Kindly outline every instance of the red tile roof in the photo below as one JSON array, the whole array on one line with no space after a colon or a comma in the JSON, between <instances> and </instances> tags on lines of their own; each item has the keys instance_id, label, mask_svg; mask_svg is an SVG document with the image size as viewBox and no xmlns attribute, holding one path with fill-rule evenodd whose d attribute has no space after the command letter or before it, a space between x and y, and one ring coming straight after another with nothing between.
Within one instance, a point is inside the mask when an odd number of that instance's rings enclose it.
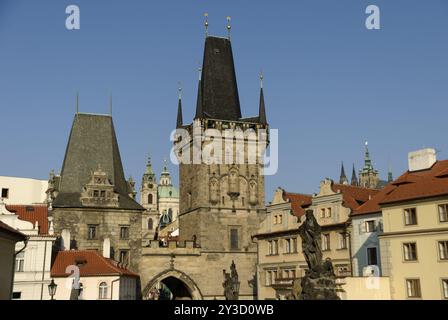
<instances>
[{"instance_id":1,"label":"red tile roof","mask_svg":"<svg viewBox=\"0 0 448 320\"><path fill-rule=\"evenodd\" d=\"M390 203L440 196L448 195L448 160L444 160L442 161L437 161L430 169L413 172L407 171L391 184L395 187L380 201L380 205Z\"/></svg>"},{"instance_id":2,"label":"red tile roof","mask_svg":"<svg viewBox=\"0 0 448 320\"><path fill-rule=\"evenodd\" d=\"M312 197L311 195L287 192L283 190L283 198L285 201L289 201L291 204L291 208L295 216L300 217L304 215L305 214L305 210L304 209L308 207L312 204Z\"/></svg>"},{"instance_id":3,"label":"red tile roof","mask_svg":"<svg viewBox=\"0 0 448 320\"><path fill-rule=\"evenodd\" d=\"M26 240L27 236L3 222L1 220L0 222L0 232L3 232L9 234L18 239L18 241Z\"/></svg>"},{"instance_id":4,"label":"red tile roof","mask_svg":"<svg viewBox=\"0 0 448 320\"><path fill-rule=\"evenodd\" d=\"M16 214L19 216L19 219L30 222L34 225L37 220L39 229L39 235L44 235L48 234L49 225L48 224L48 210L47 205L6 205L7 210Z\"/></svg>"},{"instance_id":5,"label":"red tile roof","mask_svg":"<svg viewBox=\"0 0 448 320\"><path fill-rule=\"evenodd\" d=\"M432 168L425 170L414 172L407 171L394 181L389 184L370 200L356 210L352 215L360 215L381 212L381 205L389 203L418 199L440 196L444 195L448 195L448 160L443 160L435 163Z\"/></svg>"},{"instance_id":6,"label":"red tile roof","mask_svg":"<svg viewBox=\"0 0 448 320\"><path fill-rule=\"evenodd\" d=\"M381 209L379 204L387 195L390 192L396 187L391 184L388 184L375 195L372 198L372 199L366 202L362 205L360 206L351 213L351 216L356 216L361 215L381 212Z\"/></svg>"},{"instance_id":7,"label":"red tile roof","mask_svg":"<svg viewBox=\"0 0 448 320\"><path fill-rule=\"evenodd\" d=\"M332 183L332 190L335 192L341 192L343 197L343 204L349 208L353 211L363 204L369 200L381 190L365 188L356 186L340 184Z\"/></svg>"},{"instance_id":8,"label":"red tile roof","mask_svg":"<svg viewBox=\"0 0 448 320\"><path fill-rule=\"evenodd\" d=\"M72 273L66 273L66 268L71 265L75 265L82 263L79 268L80 270L80 276L95 276L118 275L122 275L134 277L138 277L138 274L134 273L123 267L119 266L119 263L111 259L104 258L102 255L95 250L86 250L83 251L73 250L68 251L59 251L51 269L51 277L67 277Z\"/></svg>"}]
</instances>

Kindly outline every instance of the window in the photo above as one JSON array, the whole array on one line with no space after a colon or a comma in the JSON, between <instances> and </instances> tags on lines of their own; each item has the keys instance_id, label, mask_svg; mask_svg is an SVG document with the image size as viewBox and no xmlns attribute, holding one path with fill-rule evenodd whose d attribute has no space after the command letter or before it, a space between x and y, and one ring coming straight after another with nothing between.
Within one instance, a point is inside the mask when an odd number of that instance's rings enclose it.
<instances>
[{"instance_id":1,"label":"window","mask_svg":"<svg viewBox=\"0 0 448 320\"><path fill-rule=\"evenodd\" d=\"M405 225L416 225L417 223L417 221L416 208L409 208L404 210L405 221Z\"/></svg>"},{"instance_id":2,"label":"window","mask_svg":"<svg viewBox=\"0 0 448 320\"><path fill-rule=\"evenodd\" d=\"M273 241L268 241L268 255L273 255Z\"/></svg>"},{"instance_id":3,"label":"window","mask_svg":"<svg viewBox=\"0 0 448 320\"><path fill-rule=\"evenodd\" d=\"M375 232L375 221L373 220L368 220L370 221L365 221L366 231L368 233Z\"/></svg>"},{"instance_id":4,"label":"window","mask_svg":"<svg viewBox=\"0 0 448 320\"><path fill-rule=\"evenodd\" d=\"M1 191L1 197L7 199L9 198L9 189L7 188L2 188Z\"/></svg>"},{"instance_id":5,"label":"window","mask_svg":"<svg viewBox=\"0 0 448 320\"><path fill-rule=\"evenodd\" d=\"M344 233L339 233L339 249L347 249L347 241L346 234Z\"/></svg>"},{"instance_id":6,"label":"window","mask_svg":"<svg viewBox=\"0 0 448 320\"><path fill-rule=\"evenodd\" d=\"M322 208L320 211L320 216L321 218L325 218L325 208Z\"/></svg>"},{"instance_id":7,"label":"window","mask_svg":"<svg viewBox=\"0 0 448 320\"><path fill-rule=\"evenodd\" d=\"M278 255L278 240L274 240L273 243L273 253L274 255Z\"/></svg>"},{"instance_id":8,"label":"window","mask_svg":"<svg viewBox=\"0 0 448 320\"><path fill-rule=\"evenodd\" d=\"M265 286L270 286L271 284L272 275L272 271L266 271L265 276Z\"/></svg>"},{"instance_id":9,"label":"window","mask_svg":"<svg viewBox=\"0 0 448 320\"><path fill-rule=\"evenodd\" d=\"M238 229L234 228L233 228L231 229L230 230L230 246L231 250L235 250L239 249L238 236Z\"/></svg>"},{"instance_id":10,"label":"window","mask_svg":"<svg viewBox=\"0 0 448 320\"><path fill-rule=\"evenodd\" d=\"M417 259L417 252L416 243L405 243L404 245L403 243L404 251L404 260L407 261L416 261Z\"/></svg>"},{"instance_id":11,"label":"window","mask_svg":"<svg viewBox=\"0 0 448 320\"><path fill-rule=\"evenodd\" d=\"M13 292L12 297L12 299L21 299L21 292Z\"/></svg>"},{"instance_id":12,"label":"window","mask_svg":"<svg viewBox=\"0 0 448 320\"><path fill-rule=\"evenodd\" d=\"M330 250L330 234L322 234L322 249L323 251L327 251Z\"/></svg>"},{"instance_id":13,"label":"window","mask_svg":"<svg viewBox=\"0 0 448 320\"><path fill-rule=\"evenodd\" d=\"M443 297L444 299L448 299L448 279L442 279L442 285Z\"/></svg>"},{"instance_id":14,"label":"window","mask_svg":"<svg viewBox=\"0 0 448 320\"><path fill-rule=\"evenodd\" d=\"M440 260L448 260L448 241L439 241L438 244L439 250L439 254Z\"/></svg>"},{"instance_id":15,"label":"window","mask_svg":"<svg viewBox=\"0 0 448 320\"><path fill-rule=\"evenodd\" d=\"M106 191L105 190L101 190L100 193L100 197L102 198L106 198Z\"/></svg>"},{"instance_id":16,"label":"window","mask_svg":"<svg viewBox=\"0 0 448 320\"><path fill-rule=\"evenodd\" d=\"M129 264L129 250L120 250L119 262L124 265L125 265Z\"/></svg>"},{"instance_id":17,"label":"window","mask_svg":"<svg viewBox=\"0 0 448 320\"><path fill-rule=\"evenodd\" d=\"M148 194L148 204L153 204L153 194Z\"/></svg>"},{"instance_id":18,"label":"window","mask_svg":"<svg viewBox=\"0 0 448 320\"><path fill-rule=\"evenodd\" d=\"M245 206L245 199L246 198L242 197L242 206Z\"/></svg>"},{"instance_id":19,"label":"window","mask_svg":"<svg viewBox=\"0 0 448 320\"><path fill-rule=\"evenodd\" d=\"M16 255L15 266L15 271L18 272L23 272L24 270L24 256L25 252L22 251Z\"/></svg>"},{"instance_id":20,"label":"window","mask_svg":"<svg viewBox=\"0 0 448 320\"><path fill-rule=\"evenodd\" d=\"M297 238L292 238L292 251L293 253L297 253Z\"/></svg>"},{"instance_id":21,"label":"window","mask_svg":"<svg viewBox=\"0 0 448 320\"><path fill-rule=\"evenodd\" d=\"M93 197L99 197L99 190L94 190L93 193Z\"/></svg>"},{"instance_id":22,"label":"window","mask_svg":"<svg viewBox=\"0 0 448 320\"><path fill-rule=\"evenodd\" d=\"M89 240L96 239L96 230L97 226L95 225L88 225L88 238Z\"/></svg>"},{"instance_id":23,"label":"window","mask_svg":"<svg viewBox=\"0 0 448 320\"><path fill-rule=\"evenodd\" d=\"M442 222L448 222L448 204L438 205L439 213L439 221Z\"/></svg>"},{"instance_id":24,"label":"window","mask_svg":"<svg viewBox=\"0 0 448 320\"><path fill-rule=\"evenodd\" d=\"M154 219L150 218L148 220L148 230L153 230L153 220Z\"/></svg>"},{"instance_id":25,"label":"window","mask_svg":"<svg viewBox=\"0 0 448 320\"><path fill-rule=\"evenodd\" d=\"M373 247L371 248L367 248L367 257L368 265L378 265L377 254L377 248Z\"/></svg>"},{"instance_id":26,"label":"window","mask_svg":"<svg viewBox=\"0 0 448 320\"><path fill-rule=\"evenodd\" d=\"M101 282L99 286L99 299L107 299L108 297L108 286L106 282Z\"/></svg>"},{"instance_id":27,"label":"window","mask_svg":"<svg viewBox=\"0 0 448 320\"><path fill-rule=\"evenodd\" d=\"M120 226L120 239L128 239L129 237L129 226Z\"/></svg>"},{"instance_id":28,"label":"window","mask_svg":"<svg viewBox=\"0 0 448 320\"><path fill-rule=\"evenodd\" d=\"M326 218L330 218L332 213L332 208L327 208L326 213Z\"/></svg>"},{"instance_id":29,"label":"window","mask_svg":"<svg viewBox=\"0 0 448 320\"><path fill-rule=\"evenodd\" d=\"M407 293L408 298L421 298L420 280L418 279L406 279L406 283Z\"/></svg>"},{"instance_id":30,"label":"window","mask_svg":"<svg viewBox=\"0 0 448 320\"><path fill-rule=\"evenodd\" d=\"M278 217L278 224L282 224L282 219L283 215L280 214Z\"/></svg>"}]
</instances>

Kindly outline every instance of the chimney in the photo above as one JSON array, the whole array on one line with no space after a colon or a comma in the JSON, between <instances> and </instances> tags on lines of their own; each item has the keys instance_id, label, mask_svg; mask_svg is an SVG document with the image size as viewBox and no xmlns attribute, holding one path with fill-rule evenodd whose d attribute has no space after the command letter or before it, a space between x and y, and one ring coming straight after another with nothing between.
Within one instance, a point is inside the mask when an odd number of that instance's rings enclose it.
<instances>
[{"instance_id":1,"label":"chimney","mask_svg":"<svg viewBox=\"0 0 448 320\"><path fill-rule=\"evenodd\" d=\"M70 250L70 236L71 238L70 231L68 229L64 229L61 234L62 238L62 250L66 251L69 250Z\"/></svg>"},{"instance_id":2,"label":"chimney","mask_svg":"<svg viewBox=\"0 0 448 320\"><path fill-rule=\"evenodd\" d=\"M436 157L436 153L435 149L431 148L426 148L419 150L415 151L408 154L408 160L409 170L410 172L430 169L436 162L437 161Z\"/></svg>"},{"instance_id":3,"label":"chimney","mask_svg":"<svg viewBox=\"0 0 448 320\"><path fill-rule=\"evenodd\" d=\"M109 238L105 238L103 241L103 257L106 258L110 258L110 253L111 249L110 244L110 240Z\"/></svg>"}]
</instances>

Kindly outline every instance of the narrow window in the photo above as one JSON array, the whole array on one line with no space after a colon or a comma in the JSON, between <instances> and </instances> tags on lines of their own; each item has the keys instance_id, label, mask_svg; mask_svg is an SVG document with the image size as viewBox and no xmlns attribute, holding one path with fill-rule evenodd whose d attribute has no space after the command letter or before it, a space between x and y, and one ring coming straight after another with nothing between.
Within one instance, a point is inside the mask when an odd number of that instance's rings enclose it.
<instances>
[{"instance_id":1,"label":"narrow window","mask_svg":"<svg viewBox=\"0 0 448 320\"><path fill-rule=\"evenodd\" d=\"M404 260L407 261L416 261L417 259L417 252L416 243L405 243L404 245L403 243L404 251Z\"/></svg>"},{"instance_id":2,"label":"narrow window","mask_svg":"<svg viewBox=\"0 0 448 320\"><path fill-rule=\"evenodd\" d=\"M370 220L365 222L366 226L366 232L368 233L375 232L375 220Z\"/></svg>"},{"instance_id":3,"label":"narrow window","mask_svg":"<svg viewBox=\"0 0 448 320\"><path fill-rule=\"evenodd\" d=\"M7 188L2 188L1 191L1 197L7 199L9 198L9 189Z\"/></svg>"},{"instance_id":4,"label":"narrow window","mask_svg":"<svg viewBox=\"0 0 448 320\"><path fill-rule=\"evenodd\" d=\"M123 265L128 265L129 263L129 250L120 250L119 262Z\"/></svg>"},{"instance_id":5,"label":"narrow window","mask_svg":"<svg viewBox=\"0 0 448 320\"><path fill-rule=\"evenodd\" d=\"M233 228L231 229L230 230L230 247L232 250L236 250L239 249L238 236L238 229L234 228Z\"/></svg>"},{"instance_id":6,"label":"narrow window","mask_svg":"<svg viewBox=\"0 0 448 320\"><path fill-rule=\"evenodd\" d=\"M88 239L91 240L96 238L96 230L97 226L95 225L88 225Z\"/></svg>"},{"instance_id":7,"label":"narrow window","mask_svg":"<svg viewBox=\"0 0 448 320\"><path fill-rule=\"evenodd\" d=\"M24 256L25 252L23 251L16 255L15 266L15 271L18 272L23 272L24 270Z\"/></svg>"},{"instance_id":8,"label":"narrow window","mask_svg":"<svg viewBox=\"0 0 448 320\"><path fill-rule=\"evenodd\" d=\"M345 233L339 233L339 249L345 249L347 248L347 244L346 237Z\"/></svg>"},{"instance_id":9,"label":"narrow window","mask_svg":"<svg viewBox=\"0 0 448 320\"><path fill-rule=\"evenodd\" d=\"M444 299L448 299L448 279L443 279L442 282L443 297Z\"/></svg>"},{"instance_id":10,"label":"narrow window","mask_svg":"<svg viewBox=\"0 0 448 320\"><path fill-rule=\"evenodd\" d=\"M408 298L421 298L420 280L418 279L408 279L406 280L407 294Z\"/></svg>"},{"instance_id":11,"label":"narrow window","mask_svg":"<svg viewBox=\"0 0 448 320\"><path fill-rule=\"evenodd\" d=\"M123 239L128 239L129 237L129 226L120 226L120 239L125 240Z\"/></svg>"},{"instance_id":12,"label":"narrow window","mask_svg":"<svg viewBox=\"0 0 448 320\"><path fill-rule=\"evenodd\" d=\"M148 230L153 230L153 220L154 219L150 218L148 220Z\"/></svg>"},{"instance_id":13,"label":"narrow window","mask_svg":"<svg viewBox=\"0 0 448 320\"><path fill-rule=\"evenodd\" d=\"M323 251L327 251L330 250L330 234L322 234L322 249Z\"/></svg>"},{"instance_id":14,"label":"narrow window","mask_svg":"<svg viewBox=\"0 0 448 320\"><path fill-rule=\"evenodd\" d=\"M148 194L148 204L153 204L153 194Z\"/></svg>"},{"instance_id":15,"label":"narrow window","mask_svg":"<svg viewBox=\"0 0 448 320\"><path fill-rule=\"evenodd\" d=\"M438 244L439 250L439 254L440 260L448 260L448 241L439 241Z\"/></svg>"},{"instance_id":16,"label":"narrow window","mask_svg":"<svg viewBox=\"0 0 448 320\"><path fill-rule=\"evenodd\" d=\"M448 204L438 205L439 213L439 221L442 222L448 222Z\"/></svg>"},{"instance_id":17,"label":"narrow window","mask_svg":"<svg viewBox=\"0 0 448 320\"><path fill-rule=\"evenodd\" d=\"M99 286L99 299L107 299L108 297L108 287L106 282L101 282Z\"/></svg>"},{"instance_id":18,"label":"narrow window","mask_svg":"<svg viewBox=\"0 0 448 320\"><path fill-rule=\"evenodd\" d=\"M377 256L377 248L373 247L371 248L367 248L367 255L368 265L378 265Z\"/></svg>"},{"instance_id":19,"label":"narrow window","mask_svg":"<svg viewBox=\"0 0 448 320\"><path fill-rule=\"evenodd\" d=\"M417 223L417 221L416 208L410 208L404 210L405 220L405 225L416 225Z\"/></svg>"}]
</instances>

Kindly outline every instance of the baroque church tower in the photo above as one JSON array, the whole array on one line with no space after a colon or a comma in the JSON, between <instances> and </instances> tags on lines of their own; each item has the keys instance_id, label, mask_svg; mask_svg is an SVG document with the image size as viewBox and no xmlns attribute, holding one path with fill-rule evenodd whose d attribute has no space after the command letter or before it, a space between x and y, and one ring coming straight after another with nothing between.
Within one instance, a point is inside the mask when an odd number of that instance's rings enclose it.
<instances>
[{"instance_id":1,"label":"baroque church tower","mask_svg":"<svg viewBox=\"0 0 448 320\"><path fill-rule=\"evenodd\" d=\"M149 156L145 171L142 178L140 193L140 204L147 210L143 213L142 220L142 234L144 239L154 239L156 228L159 218L157 195L158 186L157 182L157 178L154 172L152 166L151 159Z\"/></svg>"}]
</instances>

